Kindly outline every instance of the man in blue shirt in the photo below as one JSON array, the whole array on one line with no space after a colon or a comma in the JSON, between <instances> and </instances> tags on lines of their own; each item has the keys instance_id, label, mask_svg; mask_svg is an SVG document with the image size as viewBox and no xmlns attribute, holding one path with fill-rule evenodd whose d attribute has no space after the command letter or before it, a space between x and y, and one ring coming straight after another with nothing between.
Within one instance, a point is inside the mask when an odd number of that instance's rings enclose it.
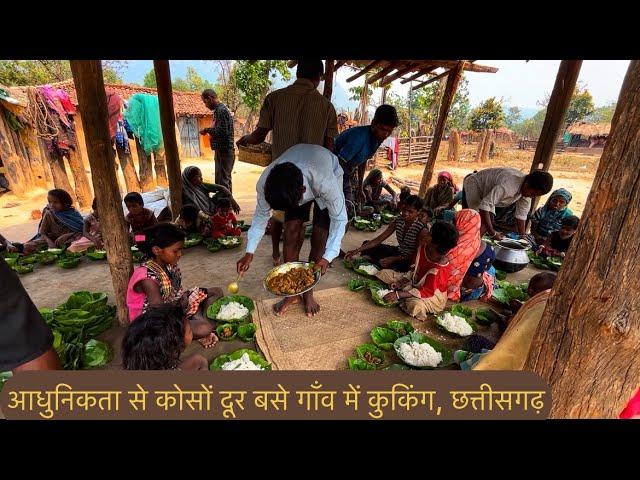
<instances>
[{"instance_id":1,"label":"man in blue shirt","mask_svg":"<svg viewBox=\"0 0 640 480\"><path fill-rule=\"evenodd\" d=\"M394 129L399 123L396 110L393 106L384 104L377 108L371 125L350 128L339 135L334 142L334 153L338 157L344 172L343 181L343 189L346 202L364 203L365 199L363 188L363 183L367 160L372 158L384 140L390 136ZM350 205L346 205L351 214Z\"/></svg>"}]
</instances>

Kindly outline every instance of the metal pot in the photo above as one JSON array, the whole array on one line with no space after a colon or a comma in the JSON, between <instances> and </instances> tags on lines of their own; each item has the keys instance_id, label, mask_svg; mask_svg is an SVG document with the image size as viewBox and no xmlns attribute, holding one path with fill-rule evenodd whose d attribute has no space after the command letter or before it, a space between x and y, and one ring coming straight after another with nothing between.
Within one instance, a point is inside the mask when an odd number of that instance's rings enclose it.
<instances>
[{"instance_id":1,"label":"metal pot","mask_svg":"<svg viewBox=\"0 0 640 480\"><path fill-rule=\"evenodd\" d=\"M517 272L525 268L529 262L529 258L527 252L531 247L526 246L517 241L508 239L505 239L498 242L495 246L496 258L494 262L495 268L509 273Z\"/></svg>"}]
</instances>

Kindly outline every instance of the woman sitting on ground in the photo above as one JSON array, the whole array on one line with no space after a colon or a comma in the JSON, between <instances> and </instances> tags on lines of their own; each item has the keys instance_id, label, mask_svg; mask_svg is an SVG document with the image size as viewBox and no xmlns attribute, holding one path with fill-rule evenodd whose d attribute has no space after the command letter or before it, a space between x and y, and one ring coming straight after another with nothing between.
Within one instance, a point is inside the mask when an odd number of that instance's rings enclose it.
<instances>
[{"instance_id":1,"label":"woman sitting on ground","mask_svg":"<svg viewBox=\"0 0 640 480\"><path fill-rule=\"evenodd\" d=\"M425 208L433 212L433 216L436 218L442 218L442 212L448 208L458 190L450 173L446 171L443 171L438 174L437 184L429 188L426 193L424 201L425 203Z\"/></svg>"},{"instance_id":2,"label":"woman sitting on ground","mask_svg":"<svg viewBox=\"0 0 640 480\"><path fill-rule=\"evenodd\" d=\"M568 204L572 201L572 196L570 192L563 187L552 192L545 205L537 209L531 219L531 232L537 245L543 245L552 232L560 230L562 221L565 218L573 215L572 211L568 208Z\"/></svg>"},{"instance_id":3,"label":"woman sitting on ground","mask_svg":"<svg viewBox=\"0 0 640 480\"><path fill-rule=\"evenodd\" d=\"M422 206L422 200L416 195L411 195L405 201L399 216L389 224L386 230L372 240L364 242L361 247L352 250L347 253L346 258L347 260L361 253L382 268L390 269L400 272L405 272L409 270L414 261L418 244L424 243L428 232L426 225L419 220L418 216ZM399 246L390 245L382 243L395 232Z\"/></svg>"},{"instance_id":4,"label":"woman sitting on ground","mask_svg":"<svg viewBox=\"0 0 640 480\"><path fill-rule=\"evenodd\" d=\"M380 211L386 208L394 208L397 200L397 194L389 184L384 181L383 175L381 170L376 168L371 170L363 182L363 189L365 196L365 205L374 207L375 211ZM390 193L387 195L382 195L382 190L385 189Z\"/></svg>"},{"instance_id":5,"label":"woman sitting on ground","mask_svg":"<svg viewBox=\"0 0 640 480\"><path fill-rule=\"evenodd\" d=\"M486 300L491 299L495 277L495 270L492 266L495 259L495 252L492 246L481 241L480 233L481 227L480 213L470 209L463 209L455 213L455 225L460 236L457 245L449 252L448 256L451 266L451 275L448 290L448 298L455 302L479 299Z\"/></svg>"},{"instance_id":6,"label":"woman sitting on ground","mask_svg":"<svg viewBox=\"0 0 640 480\"><path fill-rule=\"evenodd\" d=\"M215 214L216 209L216 205L219 199L226 198L230 200L233 210L236 214L240 212L240 208L238 204L232 196L231 192L225 187L220 185L207 183L203 182L203 178L201 170L195 166L188 166L182 171L183 205L189 204L194 205L206 214L211 216Z\"/></svg>"},{"instance_id":7,"label":"woman sitting on ground","mask_svg":"<svg viewBox=\"0 0 640 480\"><path fill-rule=\"evenodd\" d=\"M455 246L458 240L458 233L454 226L448 222L436 221L432 228L429 241L419 247L416 257L415 265L411 272L399 273L389 269L385 269L377 273L377 278L388 285L393 291L387 294L383 298L385 302L399 301L402 309L409 315L421 321L427 320L428 315L441 312L445 309L447 302L447 288L449 283L450 267L446 254Z\"/></svg>"},{"instance_id":8,"label":"woman sitting on ground","mask_svg":"<svg viewBox=\"0 0 640 480\"><path fill-rule=\"evenodd\" d=\"M43 248L66 248L73 242L81 238L83 230L83 219L79 212L74 208L72 199L67 191L60 189L53 189L48 192L48 205L44 207L38 229L38 233L31 240L24 244L24 253L29 254Z\"/></svg>"}]
</instances>

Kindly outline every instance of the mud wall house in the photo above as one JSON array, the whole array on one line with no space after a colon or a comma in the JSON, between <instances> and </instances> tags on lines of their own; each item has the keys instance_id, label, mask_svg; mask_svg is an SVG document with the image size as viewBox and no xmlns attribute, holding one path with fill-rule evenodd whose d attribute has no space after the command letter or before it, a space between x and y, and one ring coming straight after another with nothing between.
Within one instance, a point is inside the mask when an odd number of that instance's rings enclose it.
<instances>
[{"instance_id":1,"label":"mud wall house","mask_svg":"<svg viewBox=\"0 0 640 480\"><path fill-rule=\"evenodd\" d=\"M573 124L567 129L566 134L569 147L590 148L603 148L608 138L611 127L611 123L600 123L578 122Z\"/></svg>"}]
</instances>

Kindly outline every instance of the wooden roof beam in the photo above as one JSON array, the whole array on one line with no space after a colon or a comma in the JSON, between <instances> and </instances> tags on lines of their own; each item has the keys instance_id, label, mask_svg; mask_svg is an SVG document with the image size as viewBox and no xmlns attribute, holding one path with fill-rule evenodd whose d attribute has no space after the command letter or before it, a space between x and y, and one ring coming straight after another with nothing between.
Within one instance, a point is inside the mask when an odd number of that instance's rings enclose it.
<instances>
[{"instance_id":1,"label":"wooden roof beam","mask_svg":"<svg viewBox=\"0 0 640 480\"><path fill-rule=\"evenodd\" d=\"M419 65L412 63L400 69L394 74L386 77L381 80L380 85L383 87L391 83L406 73L409 72Z\"/></svg>"},{"instance_id":2,"label":"wooden roof beam","mask_svg":"<svg viewBox=\"0 0 640 480\"><path fill-rule=\"evenodd\" d=\"M438 80L448 75L451 71L451 69L440 74L430 78L430 79L417 85L412 88L412 91L414 91L425 86Z\"/></svg>"},{"instance_id":3,"label":"wooden roof beam","mask_svg":"<svg viewBox=\"0 0 640 480\"><path fill-rule=\"evenodd\" d=\"M372 76L366 79L366 83L368 84L372 84L378 80L382 78L392 71L396 69L399 65L396 63L391 63L391 64L384 68L380 71Z\"/></svg>"},{"instance_id":4,"label":"wooden roof beam","mask_svg":"<svg viewBox=\"0 0 640 480\"><path fill-rule=\"evenodd\" d=\"M404 84L414 80L422 76L431 72L437 68L436 66L428 66L430 67L425 67L421 69L413 75L405 79L403 79L401 83Z\"/></svg>"},{"instance_id":5,"label":"wooden roof beam","mask_svg":"<svg viewBox=\"0 0 640 480\"><path fill-rule=\"evenodd\" d=\"M355 74L347 79L347 83L351 82L363 75L364 75L372 69L382 64L386 60L377 60L372 62Z\"/></svg>"}]
</instances>

